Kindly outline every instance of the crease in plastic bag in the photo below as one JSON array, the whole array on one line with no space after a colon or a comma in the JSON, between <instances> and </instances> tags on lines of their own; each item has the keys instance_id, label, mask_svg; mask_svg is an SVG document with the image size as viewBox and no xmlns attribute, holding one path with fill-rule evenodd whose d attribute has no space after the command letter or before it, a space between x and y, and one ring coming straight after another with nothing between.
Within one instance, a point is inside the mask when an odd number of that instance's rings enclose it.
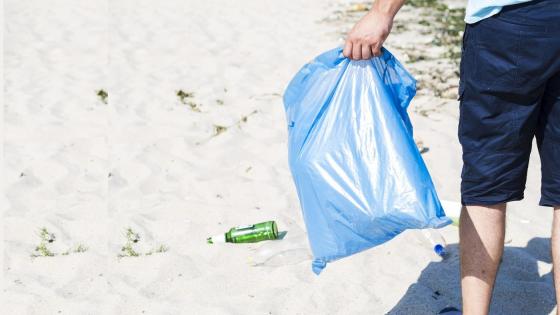
<instances>
[{"instance_id":1,"label":"crease in plastic bag","mask_svg":"<svg viewBox=\"0 0 560 315\"><path fill-rule=\"evenodd\" d=\"M390 52L384 49L382 55L368 60L352 61L342 55L342 48L336 48L322 54L301 69L291 81L284 94L284 103L288 125L288 152L290 169L296 186L313 256L312 269L317 275L325 268L327 263L345 257L386 242L407 229L440 228L452 222L444 213L430 176L413 139L411 123L406 110L416 91L416 81L403 67Z\"/></svg>"}]
</instances>

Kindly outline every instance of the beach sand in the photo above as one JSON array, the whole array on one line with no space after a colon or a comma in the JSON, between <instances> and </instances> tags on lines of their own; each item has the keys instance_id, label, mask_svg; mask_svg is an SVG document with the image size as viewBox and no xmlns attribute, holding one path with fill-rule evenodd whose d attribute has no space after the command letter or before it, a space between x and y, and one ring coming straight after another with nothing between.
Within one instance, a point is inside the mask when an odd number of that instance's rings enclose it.
<instances>
[{"instance_id":1,"label":"beach sand","mask_svg":"<svg viewBox=\"0 0 560 315\"><path fill-rule=\"evenodd\" d=\"M363 11L348 1L195 0L136 1L5 0L4 4L3 217L3 314L433 314L446 306L460 306L457 226L448 226L440 231L450 245L451 257L441 262L414 232L405 232L388 243L330 264L319 277L312 273L303 219L287 162L287 130L281 93L297 70L315 56L342 43L343 34ZM420 89L409 110L417 138L430 150L423 155L442 200L459 201L461 152L457 137L458 103L452 94L458 82L451 63L434 58L417 63L407 62L414 47L424 47L432 56L442 54L418 25L409 22L420 9L406 6L396 20L405 27L391 35L385 45L414 73L424 77L439 68L446 76L440 94L429 88ZM538 206L540 180L538 155L533 151L524 201L510 204L506 245L491 314L553 314L555 306L549 245L552 210ZM283 240L239 245L206 245L206 238L234 226L276 219L280 230L288 232ZM38 235L43 226L56 237L52 243ZM285 253L261 266L254 266L274 253ZM35 251L36 247L47 248L53 257L31 257L48 251ZM140 235L137 243L125 234L128 228Z\"/></svg>"}]
</instances>

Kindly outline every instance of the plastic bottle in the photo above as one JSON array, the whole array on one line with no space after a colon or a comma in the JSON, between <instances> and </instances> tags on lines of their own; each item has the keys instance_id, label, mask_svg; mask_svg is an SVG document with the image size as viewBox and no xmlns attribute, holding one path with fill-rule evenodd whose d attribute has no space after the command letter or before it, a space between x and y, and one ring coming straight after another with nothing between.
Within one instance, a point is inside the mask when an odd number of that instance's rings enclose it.
<instances>
[{"instance_id":1,"label":"plastic bottle","mask_svg":"<svg viewBox=\"0 0 560 315\"><path fill-rule=\"evenodd\" d=\"M224 234L219 234L208 238L207 241L209 244L218 243L223 243L227 242L232 243L252 243L264 240L273 240L278 238L278 231L276 223L273 221L269 221L251 225L234 227Z\"/></svg>"},{"instance_id":2,"label":"plastic bottle","mask_svg":"<svg viewBox=\"0 0 560 315\"><path fill-rule=\"evenodd\" d=\"M248 257L248 264L255 267L271 267L275 268L298 264L304 262L311 262L312 258L313 258L308 244L307 236L303 230L298 229L297 225L291 227L291 233L287 236L279 236L279 240L282 237L282 241L277 240L264 243L258 247L250 250L250 254Z\"/></svg>"},{"instance_id":3,"label":"plastic bottle","mask_svg":"<svg viewBox=\"0 0 560 315\"><path fill-rule=\"evenodd\" d=\"M459 225L459 221L460 215L462 209L462 205L460 202L444 200L441 200L441 203L447 217L451 218L453 222L453 224L457 226Z\"/></svg>"},{"instance_id":4,"label":"plastic bottle","mask_svg":"<svg viewBox=\"0 0 560 315\"><path fill-rule=\"evenodd\" d=\"M289 248L277 252L262 250L255 253L253 257L250 258L250 265L257 267L281 267L289 265L293 265L298 264L305 261L310 261L312 258L307 248Z\"/></svg>"},{"instance_id":5,"label":"plastic bottle","mask_svg":"<svg viewBox=\"0 0 560 315\"><path fill-rule=\"evenodd\" d=\"M429 243L430 244L433 251L439 256L443 258L447 257L448 253L446 249L447 244L441 233L436 230L432 229L421 229L422 233L425 238Z\"/></svg>"}]
</instances>

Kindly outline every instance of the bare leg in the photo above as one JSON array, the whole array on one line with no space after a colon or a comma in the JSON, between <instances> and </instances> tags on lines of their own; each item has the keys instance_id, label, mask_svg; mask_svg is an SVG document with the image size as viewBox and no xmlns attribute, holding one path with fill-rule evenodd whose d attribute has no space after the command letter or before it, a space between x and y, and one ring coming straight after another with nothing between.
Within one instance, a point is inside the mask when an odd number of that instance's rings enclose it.
<instances>
[{"instance_id":1,"label":"bare leg","mask_svg":"<svg viewBox=\"0 0 560 315\"><path fill-rule=\"evenodd\" d=\"M463 315L488 315L492 292L504 246L505 228L505 213L506 203L493 206L468 206L462 208L460 220L460 246L461 268L461 280L463 308Z\"/></svg>"},{"instance_id":2,"label":"bare leg","mask_svg":"<svg viewBox=\"0 0 560 315\"><path fill-rule=\"evenodd\" d=\"M554 280L556 291L556 300L560 302L560 207L555 207L553 217L553 224L551 241L553 264L553 270ZM557 306L557 314L560 315L560 311Z\"/></svg>"}]
</instances>

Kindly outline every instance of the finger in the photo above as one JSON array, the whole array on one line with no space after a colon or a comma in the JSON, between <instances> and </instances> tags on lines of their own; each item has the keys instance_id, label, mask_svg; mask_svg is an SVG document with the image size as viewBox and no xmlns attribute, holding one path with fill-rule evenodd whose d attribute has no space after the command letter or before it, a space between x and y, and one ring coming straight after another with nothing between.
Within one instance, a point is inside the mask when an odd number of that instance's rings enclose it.
<instances>
[{"instance_id":1,"label":"finger","mask_svg":"<svg viewBox=\"0 0 560 315\"><path fill-rule=\"evenodd\" d=\"M359 60L362 58L361 53L361 44L357 43L353 43L352 55L351 59L355 60Z\"/></svg>"},{"instance_id":2,"label":"finger","mask_svg":"<svg viewBox=\"0 0 560 315\"><path fill-rule=\"evenodd\" d=\"M379 57L381 54L381 50L379 46L373 46L371 47L372 55L375 57Z\"/></svg>"},{"instance_id":3,"label":"finger","mask_svg":"<svg viewBox=\"0 0 560 315\"><path fill-rule=\"evenodd\" d=\"M363 45L362 48L361 54L363 59L367 60L371 58L372 56L372 50L370 46L371 45Z\"/></svg>"},{"instance_id":4,"label":"finger","mask_svg":"<svg viewBox=\"0 0 560 315\"><path fill-rule=\"evenodd\" d=\"M343 55L346 57L351 57L352 49L352 42L349 40L347 40L345 44L345 46L343 50Z\"/></svg>"}]
</instances>

